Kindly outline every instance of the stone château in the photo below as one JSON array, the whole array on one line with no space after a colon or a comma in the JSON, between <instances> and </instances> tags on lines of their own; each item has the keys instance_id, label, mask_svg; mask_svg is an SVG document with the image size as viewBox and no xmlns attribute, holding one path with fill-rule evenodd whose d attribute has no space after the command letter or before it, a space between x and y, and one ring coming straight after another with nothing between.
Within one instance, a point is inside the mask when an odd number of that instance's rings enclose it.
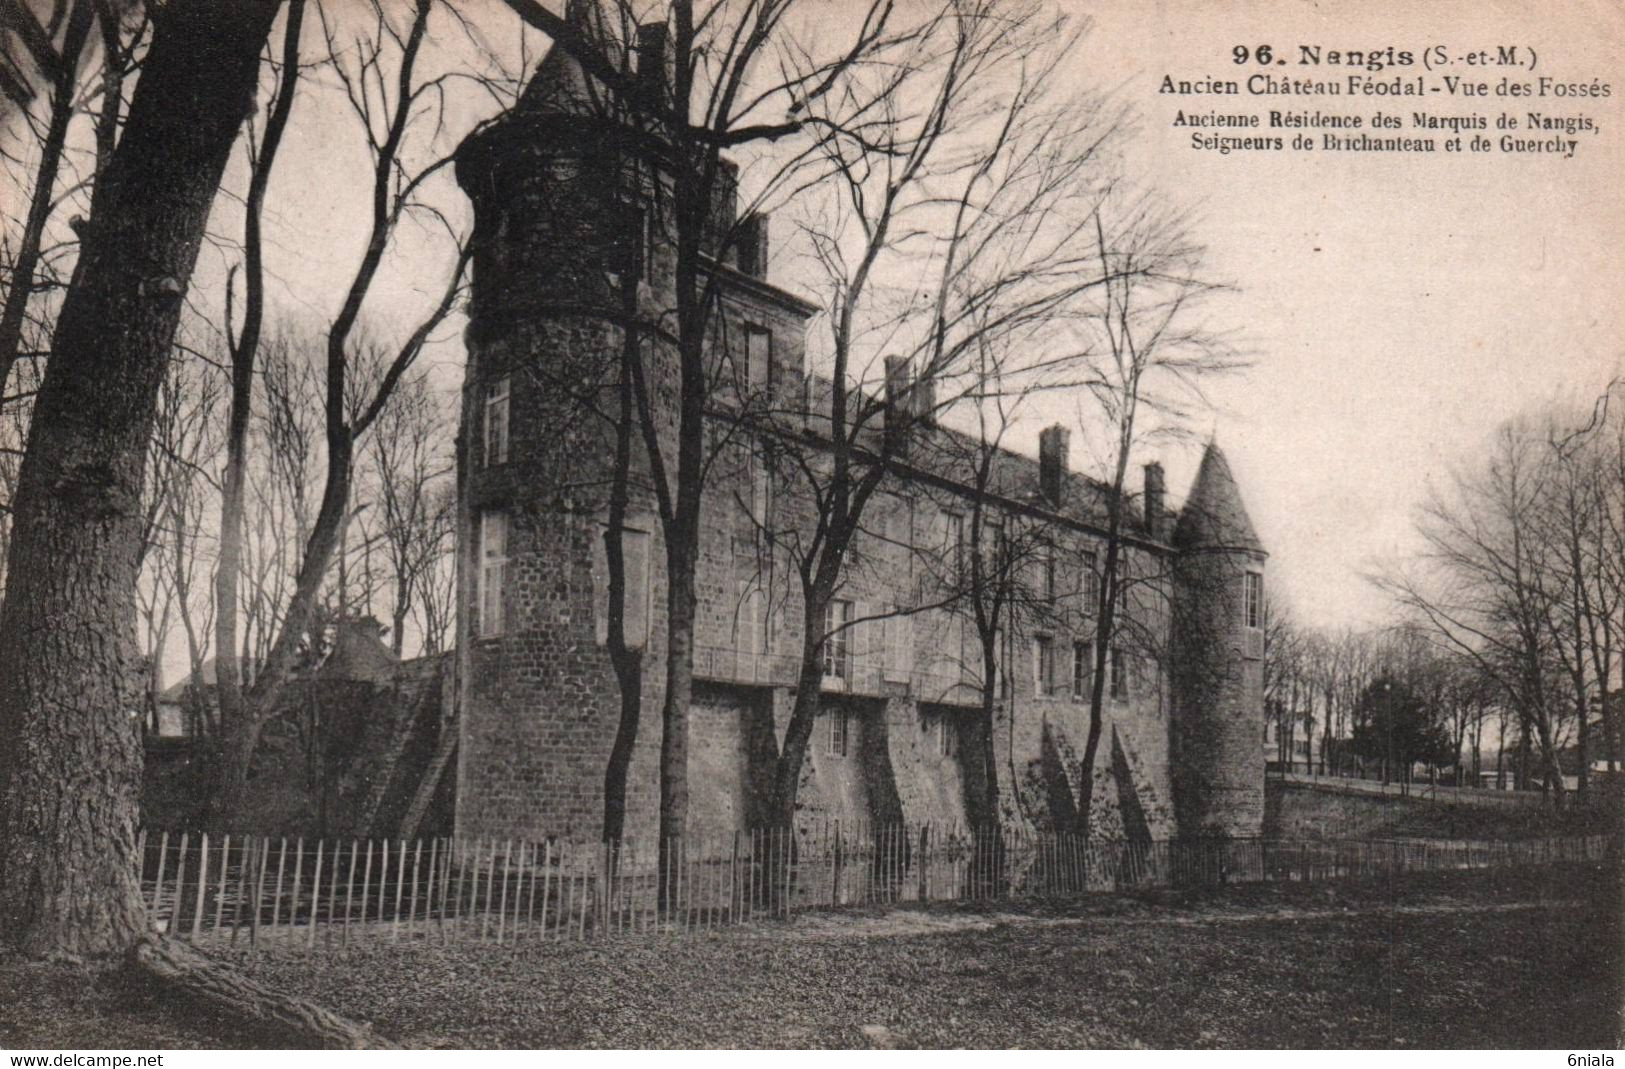
<instances>
[{"instance_id":1,"label":"stone ch\u00e2teau","mask_svg":"<svg viewBox=\"0 0 1625 1069\"><path fill-rule=\"evenodd\" d=\"M819 720L802 770L797 811L807 819L1069 826L1089 790L1091 831L1104 837L1257 836L1262 822L1262 549L1222 452L1210 443L1182 510L1167 507L1161 465L1151 463L1123 512L1125 629L1109 658L1104 729L1092 782L1080 783L1079 762L1088 730L1094 615L1108 514L1106 487L1069 469L1067 431L1045 430L1037 460L996 449L991 480L970 478L977 442L938 423L930 383L911 381L906 362L890 362L885 387L885 432L910 436L871 503L828 621ZM459 446L458 835L588 840L602 833L605 768L622 711L609 649L610 595L605 545L617 445L615 417L627 324L656 320L674 305L674 254L662 226L670 185L656 153L577 63L557 47L545 57L513 111L472 135L457 154L457 177L475 206L474 270ZM718 434L708 435L689 747L689 830L713 835L760 826L796 683L803 629L800 592L784 558L785 537L811 521L811 497L762 439L777 433L816 453L819 400L833 388L805 371L804 331L817 306L768 280L769 220L736 211L732 172L724 170L703 267L718 296L709 344ZM633 435L625 533L627 645L642 651L641 717L629 773L626 836L644 840L656 833L665 643L665 548L643 440ZM980 638L948 591L965 573L971 514L1000 539L1026 546L1026 611L998 634L991 755L998 779L993 812L976 787L984 690ZM668 457L676 448L677 367L667 345L643 339L650 411ZM635 63L644 92L662 92L665 40L659 28L640 32ZM760 399L800 418L755 426L737 417Z\"/></svg>"}]
</instances>

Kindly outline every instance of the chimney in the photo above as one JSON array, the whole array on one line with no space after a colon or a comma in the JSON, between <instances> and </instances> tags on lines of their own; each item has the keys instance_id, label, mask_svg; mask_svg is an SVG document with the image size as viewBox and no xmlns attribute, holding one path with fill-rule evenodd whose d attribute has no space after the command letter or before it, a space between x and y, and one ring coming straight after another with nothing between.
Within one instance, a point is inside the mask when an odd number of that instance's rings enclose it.
<instances>
[{"instance_id":1,"label":"chimney","mask_svg":"<svg viewBox=\"0 0 1625 1069\"><path fill-rule=\"evenodd\" d=\"M1161 537L1164 512L1165 488L1164 468L1159 462L1153 461L1144 465L1144 498L1143 503L1146 534L1153 538Z\"/></svg>"},{"instance_id":2,"label":"chimney","mask_svg":"<svg viewBox=\"0 0 1625 1069\"><path fill-rule=\"evenodd\" d=\"M750 212L740 221L737 231L738 267L742 273L762 280L766 280L769 251L769 216L765 213Z\"/></svg>"},{"instance_id":3,"label":"chimney","mask_svg":"<svg viewBox=\"0 0 1625 1069\"><path fill-rule=\"evenodd\" d=\"M915 381L910 392L912 415L915 420L929 423L935 420L937 403L936 394L936 381L922 373L921 377Z\"/></svg>"},{"instance_id":4,"label":"chimney","mask_svg":"<svg viewBox=\"0 0 1625 1069\"><path fill-rule=\"evenodd\" d=\"M668 27L664 21L642 24L637 27L637 69L636 74L638 89L646 106L653 107L663 105L668 97Z\"/></svg>"},{"instance_id":5,"label":"chimney","mask_svg":"<svg viewBox=\"0 0 1625 1069\"><path fill-rule=\"evenodd\" d=\"M1068 473L1069 430L1060 424L1054 424L1041 431L1039 445L1040 492L1043 497L1051 506L1059 508L1063 501L1064 486Z\"/></svg>"},{"instance_id":6,"label":"chimney","mask_svg":"<svg viewBox=\"0 0 1625 1069\"><path fill-rule=\"evenodd\" d=\"M909 406L911 395L911 366L908 358L895 355L889 355L884 358L885 374L885 393L884 434L891 452L900 456L905 450L908 426L911 421Z\"/></svg>"}]
</instances>

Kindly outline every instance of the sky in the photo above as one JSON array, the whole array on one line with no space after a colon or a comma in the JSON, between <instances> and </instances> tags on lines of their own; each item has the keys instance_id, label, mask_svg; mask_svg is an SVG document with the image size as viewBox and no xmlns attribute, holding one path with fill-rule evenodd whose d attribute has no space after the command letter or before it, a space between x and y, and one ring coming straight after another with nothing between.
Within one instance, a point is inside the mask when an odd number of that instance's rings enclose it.
<instances>
[{"instance_id":1,"label":"sky","mask_svg":"<svg viewBox=\"0 0 1625 1069\"><path fill-rule=\"evenodd\" d=\"M1515 101L1493 95L1499 80L1608 81L1625 69L1625 10L1615 3L1568 4L1560 18L1535 5L1497 3L1164 3L1087 5L1094 21L1075 72L1079 83L1107 84L1139 109L1141 127L1126 151L1132 169L1191 207L1215 273L1237 287L1215 314L1247 338L1255 364L1245 376L1218 386L1209 427L1226 453L1270 557L1270 588L1301 620L1317 626L1367 626L1387 618L1389 607L1361 574L1413 549L1412 516L1432 485L1447 484L1453 467L1472 463L1496 424L1528 407L1559 399L1587 402L1625 369L1618 262L1625 224L1617 176L1625 171L1625 84L1616 80L1609 99ZM1190 130L1171 125L1180 108L1262 116L1272 109L1391 115L1487 116L1493 143L1500 112L1591 116L1598 132L1582 135L1574 158L1481 153L1415 155L1300 152L1219 153L1190 147ZM1423 74L1434 87L1451 72L1492 85L1488 101L1428 93L1425 98L1162 95L1163 77L1239 79L1262 70L1340 80L1365 68L1302 69L1296 62L1299 47L1411 51L1417 64L1368 76L1383 81ZM1455 57L1505 44L1534 52L1536 69L1421 66L1425 50L1439 44ZM1170 491L1183 493L1200 454L1193 448L1167 458ZM1288 65L1236 66L1231 49L1263 44ZM1202 130L1203 134L1276 131Z\"/></svg>"},{"instance_id":2,"label":"sky","mask_svg":"<svg viewBox=\"0 0 1625 1069\"><path fill-rule=\"evenodd\" d=\"M1529 15L1527 5L1446 2L1331 5L1275 0L1247 4L1066 2L1065 11L1091 26L1065 76L1069 90L1108 93L1138 116L1134 134L1121 143L1126 172L1190 213L1213 276L1233 286L1209 311L1211 327L1233 333L1252 357L1252 368L1212 387L1215 409L1194 417L1190 444L1136 457L1164 461L1172 496L1183 497L1209 433L1224 448L1270 557L1270 590L1305 624L1368 627L1389 617L1388 607L1362 574L1414 549L1411 520L1430 487L1447 482L1452 467L1471 463L1498 422L1534 405L1592 397L1625 368L1615 257L1625 230L1616 176L1625 172L1619 83L1607 99L1520 101L1451 98L1181 96L1158 93L1162 79L1239 78L1261 71L1342 81L1351 73L1385 81L1458 73L1472 80L1606 80L1621 69L1625 13L1605 0L1568 5L1563 17ZM328 89L299 100L272 190L267 258L273 304L284 316L329 319L365 240L365 183L345 180L370 165L330 75L316 74ZM1485 114L1492 128L1501 110L1592 117L1573 158L1477 153L1401 154L1201 151L1172 122L1178 109L1264 115L1270 108L1369 116ZM371 322L407 329L443 288L450 244L428 220L405 231L366 310ZM476 33L511 71L531 66L546 43L495 2L465 5ZM1363 67L1299 69L1298 46L1410 51L1417 64L1373 74ZM1537 68L1422 70L1421 57L1433 45L1457 55L1514 44ZM454 87L446 131L422 152L445 151L493 105L466 86ZM443 382L461 381L461 324L453 321L427 356ZM466 225L467 207L447 168L427 192L455 225ZM1038 428L1072 407L1058 399L1036 410L1013 444L1034 450ZM222 277L236 253L218 246L205 251L198 280ZM838 29L857 4L830 0L817 8ZM1260 69L1250 51L1262 43L1289 63ZM234 232L233 203L225 198L212 225L220 233ZM795 290L786 254L775 254L774 281ZM1249 48L1249 66L1233 63L1237 45Z\"/></svg>"}]
</instances>

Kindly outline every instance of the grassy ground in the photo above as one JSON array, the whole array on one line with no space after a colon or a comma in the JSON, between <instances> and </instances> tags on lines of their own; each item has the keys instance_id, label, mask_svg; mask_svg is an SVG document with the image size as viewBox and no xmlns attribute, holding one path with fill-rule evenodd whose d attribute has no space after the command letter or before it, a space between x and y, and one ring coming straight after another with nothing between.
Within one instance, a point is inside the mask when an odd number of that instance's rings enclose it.
<instances>
[{"instance_id":1,"label":"grassy ground","mask_svg":"<svg viewBox=\"0 0 1625 1069\"><path fill-rule=\"evenodd\" d=\"M418 1046L731 1046L860 1047L871 1045L1109 1047L1612 1047L1619 1041L1624 988L1619 871L1572 870L1545 873L1437 874L1332 885L1248 886L1211 894L1100 897L1085 903L819 914L694 937L645 936L583 946L375 945L343 952L263 954L243 964L252 974L374 1023L384 1035ZM118 979L41 966L0 963L0 1045L69 1048L271 1044L224 1021L199 1016Z\"/></svg>"}]
</instances>

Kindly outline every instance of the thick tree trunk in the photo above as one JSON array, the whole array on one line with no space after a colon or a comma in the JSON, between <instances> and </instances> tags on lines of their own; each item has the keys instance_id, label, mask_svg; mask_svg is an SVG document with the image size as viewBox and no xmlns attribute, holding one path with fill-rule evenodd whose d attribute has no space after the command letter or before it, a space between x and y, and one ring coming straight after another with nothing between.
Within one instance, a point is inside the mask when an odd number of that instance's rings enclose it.
<instances>
[{"instance_id":1,"label":"thick tree trunk","mask_svg":"<svg viewBox=\"0 0 1625 1069\"><path fill-rule=\"evenodd\" d=\"M141 763L134 594L141 525L139 501L156 397L214 193L256 85L259 55L278 5L267 0L174 0L154 11L154 36L120 144L96 191L75 284L64 300L15 498L6 598L0 617L0 856L0 937L28 953L79 956L122 953L145 929L133 855Z\"/></svg>"}]
</instances>

